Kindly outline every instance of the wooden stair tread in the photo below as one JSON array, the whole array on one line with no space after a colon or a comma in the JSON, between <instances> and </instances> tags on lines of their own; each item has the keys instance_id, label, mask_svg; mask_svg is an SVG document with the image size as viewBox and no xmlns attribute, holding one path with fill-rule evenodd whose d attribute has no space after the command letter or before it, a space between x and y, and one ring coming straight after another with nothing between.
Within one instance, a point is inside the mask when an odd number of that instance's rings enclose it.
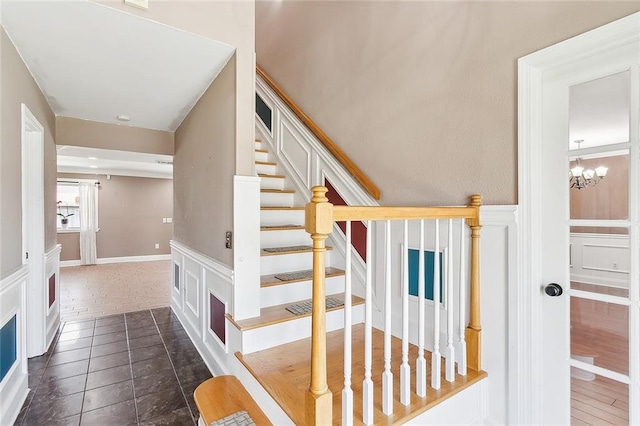
<instances>
[{"instance_id":1,"label":"wooden stair tread","mask_svg":"<svg viewBox=\"0 0 640 426\"><path fill-rule=\"evenodd\" d=\"M246 355L235 353L238 358L292 420L294 424L305 424L305 390L309 387L310 371L310 338ZM415 393L415 361L417 354L417 347L411 344L409 354L412 382L410 404L406 407L399 402L399 376L397 368L401 362L401 339L392 338L392 365L394 369L394 403L393 415L386 417L381 410L381 374L384 366L383 343L383 332L374 328L373 333L373 365L372 378L374 382L374 423L387 425L404 423L481 380L488 375L483 371L478 372L469 369L465 377L457 375L454 382L446 382L444 364L442 370L442 384L440 390L435 390L428 385L426 398L419 398ZM341 424L341 392L344 384L343 365L343 329L327 333L327 359L328 385L333 394L333 424ZM362 424L362 383L364 376L363 362L364 356L364 324L357 324L352 327L353 338L352 345L353 368L352 377L354 396L354 424ZM425 355L429 381L431 371L430 354L426 351Z\"/></svg>"},{"instance_id":2,"label":"wooden stair tread","mask_svg":"<svg viewBox=\"0 0 640 426\"><path fill-rule=\"evenodd\" d=\"M274 162L257 161L255 161L255 164L260 165L271 165L275 166L278 165Z\"/></svg>"},{"instance_id":3,"label":"wooden stair tread","mask_svg":"<svg viewBox=\"0 0 640 426\"><path fill-rule=\"evenodd\" d=\"M266 149L255 149L255 152L266 153L270 152Z\"/></svg>"},{"instance_id":4,"label":"wooden stair tread","mask_svg":"<svg viewBox=\"0 0 640 426\"><path fill-rule=\"evenodd\" d=\"M261 226L261 231L272 231L291 230L304 230L306 226L302 225L272 225L274 226L268 225L270 226Z\"/></svg>"},{"instance_id":5,"label":"wooden stair tread","mask_svg":"<svg viewBox=\"0 0 640 426\"><path fill-rule=\"evenodd\" d=\"M194 395L194 399L203 421L207 425L242 410L246 411L252 419L258 425L270 425L271 423L267 417L236 377L224 375L212 378L207 380L199 385L195 390Z\"/></svg>"},{"instance_id":6,"label":"wooden stair tread","mask_svg":"<svg viewBox=\"0 0 640 426\"><path fill-rule=\"evenodd\" d=\"M244 331L267 326L310 316L310 314L296 315L286 310L286 308L295 303L294 302L263 308L260 311L260 316L237 321L236 322L230 314L226 314L227 319L229 319L232 324L240 330ZM353 306L364 304L364 299L354 295L352 298L352 302ZM327 296L344 301L344 293L340 293ZM342 309L342 307L335 307L337 308L327 309L327 312Z\"/></svg>"},{"instance_id":7,"label":"wooden stair tread","mask_svg":"<svg viewBox=\"0 0 640 426\"><path fill-rule=\"evenodd\" d=\"M261 210L280 210L284 211L301 210L305 210L305 206L294 206L290 207L284 206L261 206Z\"/></svg>"},{"instance_id":8,"label":"wooden stair tread","mask_svg":"<svg viewBox=\"0 0 640 426\"><path fill-rule=\"evenodd\" d=\"M312 246L310 245L308 246L303 246L306 248L291 248L291 250L275 252L270 252L263 249L261 251L261 256L269 256L286 255L291 254L312 252ZM324 248L328 251L333 250L333 247L328 246ZM293 247L304 247L302 246L290 246Z\"/></svg>"},{"instance_id":9,"label":"wooden stair tread","mask_svg":"<svg viewBox=\"0 0 640 426\"><path fill-rule=\"evenodd\" d=\"M284 179L285 177L284 175L272 174L264 174L258 173L258 177L265 178L273 178Z\"/></svg>"},{"instance_id":10,"label":"wooden stair tread","mask_svg":"<svg viewBox=\"0 0 640 426\"><path fill-rule=\"evenodd\" d=\"M289 189L260 189L261 193L282 193L284 194L295 193L295 190Z\"/></svg>"},{"instance_id":11,"label":"wooden stair tread","mask_svg":"<svg viewBox=\"0 0 640 426\"><path fill-rule=\"evenodd\" d=\"M309 281L309 279L302 278L302 279L285 280L281 280L274 277L279 274L268 274L260 277L261 287L267 287L281 285L290 283L299 282ZM325 270L326 277L343 276L345 272L339 269L331 267L327 267Z\"/></svg>"}]
</instances>

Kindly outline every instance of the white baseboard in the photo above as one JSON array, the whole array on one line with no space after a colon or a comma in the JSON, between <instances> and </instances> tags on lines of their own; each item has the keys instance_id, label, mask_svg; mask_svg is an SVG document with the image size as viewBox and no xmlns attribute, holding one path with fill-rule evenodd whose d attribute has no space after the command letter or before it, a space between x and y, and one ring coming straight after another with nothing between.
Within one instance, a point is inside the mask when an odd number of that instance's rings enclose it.
<instances>
[{"instance_id":1,"label":"white baseboard","mask_svg":"<svg viewBox=\"0 0 640 426\"><path fill-rule=\"evenodd\" d=\"M97 264L126 263L135 262L156 261L165 260L171 260L171 254L163 254L161 255L155 255L133 256L118 257L102 258L97 259L96 265ZM61 261L59 266L63 267L80 266L82 265L80 260L68 260L66 261Z\"/></svg>"}]
</instances>

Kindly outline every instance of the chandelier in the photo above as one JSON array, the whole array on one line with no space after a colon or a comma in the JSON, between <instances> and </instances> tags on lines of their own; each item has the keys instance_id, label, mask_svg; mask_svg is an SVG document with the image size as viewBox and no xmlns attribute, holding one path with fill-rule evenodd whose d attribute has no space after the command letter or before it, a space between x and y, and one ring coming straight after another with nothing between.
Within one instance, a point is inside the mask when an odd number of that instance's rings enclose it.
<instances>
[{"instance_id":1,"label":"chandelier","mask_svg":"<svg viewBox=\"0 0 640 426\"><path fill-rule=\"evenodd\" d=\"M594 169L585 169L581 164L582 157L578 157L576 160L576 166L571 169L570 174L570 188L574 188L579 190L588 187L592 187L598 184L607 175L608 167L600 166ZM578 149L580 149L580 144L585 140L577 140L574 142L578 144Z\"/></svg>"}]
</instances>

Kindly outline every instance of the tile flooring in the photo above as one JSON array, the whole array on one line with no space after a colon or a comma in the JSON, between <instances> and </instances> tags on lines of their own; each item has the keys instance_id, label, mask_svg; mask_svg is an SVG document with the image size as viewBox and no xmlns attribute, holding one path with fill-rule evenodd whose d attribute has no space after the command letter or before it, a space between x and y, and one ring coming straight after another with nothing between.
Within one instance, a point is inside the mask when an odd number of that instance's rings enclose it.
<instances>
[{"instance_id":1,"label":"tile flooring","mask_svg":"<svg viewBox=\"0 0 640 426\"><path fill-rule=\"evenodd\" d=\"M64 323L47 353L29 360L29 386L31 390L15 425L92 425L96 426L125 425L197 425L198 414L193 397L194 389L203 381L211 377L211 373L170 308L165 307L78 321Z\"/></svg>"},{"instance_id":2,"label":"tile flooring","mask_svg":"<svg viewBox=\"0 0 640 426\"><path fill-rule=\"evenodd\" d=\"M159 307L170 305L171 277L171 261L167 260L160 261L121 263L60 268L60 291L61 321L74 321Z\"/></svg>"}]
</instances>

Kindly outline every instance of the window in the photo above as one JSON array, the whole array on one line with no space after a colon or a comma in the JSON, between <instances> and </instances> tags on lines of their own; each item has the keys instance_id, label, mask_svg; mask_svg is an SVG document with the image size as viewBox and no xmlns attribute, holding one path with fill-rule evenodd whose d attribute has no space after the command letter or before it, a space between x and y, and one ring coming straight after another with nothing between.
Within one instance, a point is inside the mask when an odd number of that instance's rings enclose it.
<instances>
[{"instance_id":1,"label":"window","mask_svg":"<svg viewBox=\"0 0 640 426\"><path fill-rule=\"evenodd\" d=\"M67 229L80 228L80 216L79 211L80 199L78 182L64 181L58 181L57 188L57 229ZM60 215L63 215L69 220L65 227L62 223L63 216Z\"/></svg>"},{"instance_id":2,"label":"window","mask_svg":"<svg viewBox=\"0 0 640 426\"><path fill-rule=\"evenodd\" d=\"M57 230L67 230L79 231L81 226L81 207L83 204L81 201L80 183L87 182L93 184L100 184L94 180L71 179L62 179L57 181ZM86 214L95 215L95 222L96 230L98 227L98 219L97 215L98 209L98 197L96 192L93 208ZM65 217L67 219L66 224L62 224Z\"/></svg>"}]
</instances>

